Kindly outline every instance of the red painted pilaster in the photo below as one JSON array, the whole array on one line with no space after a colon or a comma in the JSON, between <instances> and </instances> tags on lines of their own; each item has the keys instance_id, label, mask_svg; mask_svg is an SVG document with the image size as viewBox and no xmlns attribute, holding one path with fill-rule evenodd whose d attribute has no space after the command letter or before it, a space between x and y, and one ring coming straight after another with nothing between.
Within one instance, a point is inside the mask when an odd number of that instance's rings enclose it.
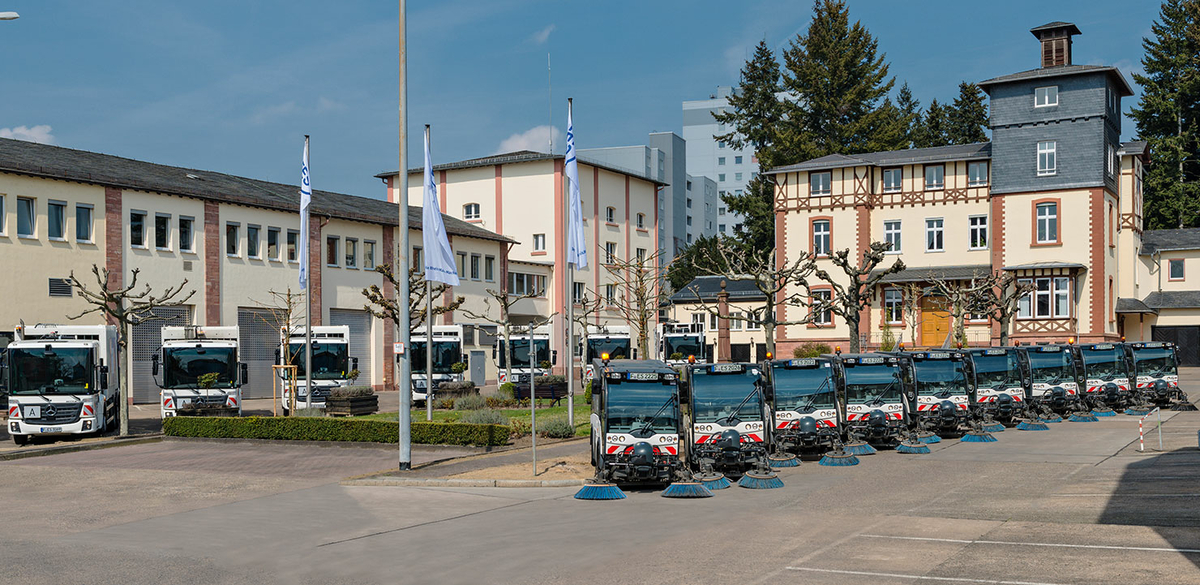
<instances>
[{"instance_id":1,"label":"red painted pilaster","mask_svg":"<svg viewBox=\"0 0 1200 585\"><path fill-rule=\"evenodd\" d=\"M203 288L205 308L205 324L209 326L221 326L221 264L224 256L221 244L221 232L219 208L219 204L212 201L204 201L204 258L205 283Z\"/></svg>"}]
</instances>

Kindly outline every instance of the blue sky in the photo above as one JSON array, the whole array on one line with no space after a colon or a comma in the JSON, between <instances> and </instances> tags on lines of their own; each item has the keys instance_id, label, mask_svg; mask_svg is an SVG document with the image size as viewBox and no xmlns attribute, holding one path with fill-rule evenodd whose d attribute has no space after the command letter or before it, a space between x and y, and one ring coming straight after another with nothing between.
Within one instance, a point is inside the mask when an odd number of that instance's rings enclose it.
<instances>
[{"instance_id":1,"label":"blue sky","mask_svg":"<svg viewBox=\"0 0 1200 585\"><path fill-rule=\"evenodd\" d=\"M63 146L289 183L297 181L303 134L312 134L312 179L317 188L382 198L382 184L372 175L398 167L397 2L280 0L183 2L162 0L0 0L0 10L19 11L21 18L0 25L0 136L27 136ZM565 98L574 97L579 148L643 144L649 131L681 131L681 101L706 97L718 85L732 85L745 58L760 39L782 50L811 20L811 3L803 0L597 2L502 0L409 0L409 121L412 134L410 166L419 166L421 125L432 124L435 163L545 145L551 117L547 86L547 51L553 55L553 126L565 130ZM1074 46L1075 63L1116 65L1128 76L1140 68L1141 44L1158 12L1158 2L1094 0L997 2L850 0L851 18L862 20L879 41L899 85L906 80L922 103L953 99L961 80L976 81L1038 66L1038 46L1028 28L1055 20L1075 22L1083 32ZM1127 118L1122 134L1131 138L1136 130ZM1124 100L1126 112L1137 98Z\"/></svg>"}]
</instances>

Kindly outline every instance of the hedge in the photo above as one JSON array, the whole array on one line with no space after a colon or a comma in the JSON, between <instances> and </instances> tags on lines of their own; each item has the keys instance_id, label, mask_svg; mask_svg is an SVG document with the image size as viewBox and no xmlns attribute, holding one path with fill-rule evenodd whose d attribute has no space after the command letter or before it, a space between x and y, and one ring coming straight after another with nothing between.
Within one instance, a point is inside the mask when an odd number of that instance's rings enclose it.
<instances>
[{"instance_id":1,"label":"hedge","mask_svg":"<svg viewBox=\"0 0 1200 585\"><path fill-rule=\"evenodd\" d=\"M164 435L177 437L232 438L320 441L398 443L398 422L341 418L261 417L168 417L163 422ZM497 446L507 444L512 429L504 425L485 425L415 421L411 423L412 443L427 444Z\"/></svg>"}]
</instances>

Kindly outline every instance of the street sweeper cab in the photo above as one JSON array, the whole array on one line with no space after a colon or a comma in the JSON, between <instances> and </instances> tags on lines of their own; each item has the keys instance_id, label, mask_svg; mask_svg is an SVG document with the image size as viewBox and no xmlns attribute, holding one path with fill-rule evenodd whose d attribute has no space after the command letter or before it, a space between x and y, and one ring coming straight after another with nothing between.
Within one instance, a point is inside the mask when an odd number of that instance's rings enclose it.
<instances>
[{"instance_id":1,"label":"street sweeper cab","mask_svg":"<svg viewBox=\"0 0 1200 585\"><path fill-rule=\"evenodd\" d=\"M774 451L793 454L823 452L834 448L841 437L845 407L844 400L840 399L834 379L833 361L825 357L769 361L765 363L768 399L773 413L772 428L772 440Z\"/></svg>"},{"instance_id":2,"label":"street sweeper cab","mask_svg":"<svg viewBox=\"0 0 1200 585\"><path fill-rule=\"evenodd\" d=\"M974 384L976 392L974 407L987 417L1009 426L1017 424L1017 420L1025 415L1025 406L1029 396L1031 383L1026 355L1015 347L992 347L968 350L974 368Z\"/></svg>"},{"instance_id":3,"label":"street sweeper cab","mask_svg":"<svg viewBox=\"0 0 1200 585\"><path fill-rule=\"evenodd\" d=\"M1147 402L1162 406L1174 401L1187 402L1186 394L1179 388L1178 377L1178 369L1179 361L1175 344L1167 342L1136 342L1124 344L1127 357L1132 364L1138 394Z\"/></svg>"},{"instance_id":4,"label":"street sweeper cab","mask_svg":"<svg viewBox=\"0 0 1200 585\"><path fill-rule=\"evenodd\" d=\"M921 428L940 433L956 434L966 432L971 421L971 404L975 402L975 391L972 382L973 374L970 356L961 351L918 351L901 353L912 363L917 403L916 407L917 423Z\"/></svg>"},{"instance_id":5,"label":"street sweeper cab","mask_svg":"<svg viewBox=\"0 0 1200 585\"><path fill-rule=\"evenodd\" d=\"M722 363L718 364L688 364L684 369L689 390L690 424L688 428L688 460L693 470L713 470L730 475L739 475L754 468L766 466L769 426L769 416L764 395L765 382L760 365L748 363Z\"/></svg>"},{"instance_id":6,"label":"street sweeper cab","mask_svg":"<svg viewBox=\"0 0 1200 585\"><path fill-rule=\"evenodd\" d=\"M585 365L585 379L592 379L594 375L594 362L606 354L613 360L636 359L631 346L631 336L629 326L590 325L586 327L585 337L579 341L579 351Z\"/></svg>"},{"instance_id":7,"label":"street sweeper cab","mask_svg":"<svg viewBox=\"0 0 1200 585\"><path fill-rule=\"evenodd\" d=\"M693 323L660 323L658 327L658 346L660 358L670 365L682 367L692 361L703 363L709 361L706 349L705 326L701 321Z\"/></svg>"},{"instance_id":8,"label":"street sweeper cab","mask_svg":"<svg viewBox=\"0 0 1200 585\"><path fill-rule=\"evenodd\" d=\"M845 404L845 434L861 437L871 444L886 446L898 441L909 422L912 406L915 402L915 390L912 383L911 366L906 360L896 355L876 353L854 354L839 354L822 356L833 363L837 393L842 396Z\"/></svg>"},{"instance_id":9,"label":"street sweeper cab","mask_svg":"<svg viewBox=\"0 0 1200 585\"><path fill-rule=\"evenodd\" d=\"M1132 403L1131 364L1121 343L1093 343L1072 346L1076 359L1082 366L1085 390L1083 396L1087 405L1093 409L1120 409Z\"/></svg>"},{"instance_id":10,"label":"street sweeper cab","mask_svg":"<svg viewBox=\"0 0 1200 585\"><path fill-rule=\"evenodd\" d=\"M411 389L412 403L424 402L427 398L428 378L426 372L427 358L426 351L432 351L432 368L434 389L442 382L458 382L463 380L467 359L463 352L463 329L461 325L434 325L432 329L432 342L430 341L425 327L420 327L413 332L410 341Z\"/></svg>"},{"instance_id":11,"label":"street sweeper cab","mask_svg":"<svg viewBox=\"0 0 1200 585\"><path fill-rule=\"evenodd\" d=\"M313 408L324 408L326 400L334 388L349 386L352 382L352 375L357 376L358 358L349 356L349 326L314 326L312 330L312 389L311 404ZM289 332L286 328L282 329L283 346L288 364L297 366L295 402L298 408L304 408L308 400L308 387L305 379L307 370L305 360L306 332L304 326L296 326ZM285 415L290 414L292 388L288 381L283 388L283 410Z\"/></svg>"},{"instance_id":12,"label":"street sweeper cab","mask_svg":"<svg viewBox=\"0 0 1200 585\"><path fill-rule=\"evenodd\" d=\"M1030 392L1028 409L1037 411L1041 415L1062 415L1077 407L1078 401L1079 373L1073 353L1068 346L1056 345L1032 345L1019 348L1025 355L1030 368Z\"/></svg>"},{"instance_id":13,"label":"street sweeper cab","mask_svg":"<svg viewBox=\"0 0 1200 585\"><path fill-rule=\"evenodd\" d=\"M493 348L493 359L499 370L498 378L500 385L509 382L516 384L529 384L532 377L548 375L557 358L557 351L550 349L550 334L551 330L549 326L535 327L531 335L528 331L511 335L512 380L508 375L506 343L503 336L498 337ZM531 363L531 343L534 358Z\"/></svg>"},{"instance_id":14,"label":"street sweeper cab","mask_svg":"<svg viewBox=\"0 0 1200 585\"><path fill-rule=\"evenodd\" d=\"M156 383L160 388L160 413L163 418L184 414L194 416L241 416L241 387L249 381L247 364L238 362L239 330L236 326L212 327L190 326L168 326L161 329L163 344L159 352L152 356L152 374Z\"/></svg>"},{"instance_id":15,"label":"street sweeper cab","mask_svg":"<svg viewBox=\"0 0 1200 585\"><path fill-rule=\"evenodd\" d=\"M591 430L591 457L599 481L617 483L669 483L682 476L683 466L679 451L682 420L677 383L678 377L676 370L659 360L597 359L594 363L592 412L590 416Z\"/></svg>"},{"instance_id":16,"label":"street sweeper cab","mask_svg":"<svg viewBox=\"0 0 1200 585\"><path fill-rule=\"evenodd\" d=\"M7 357L5 371L9 393L7 430L17 445L25 445L33 436L100 434L117 427L120 404L119 385L118 333L115 326L97 325L41 325L17 326L13 340L4 350Z\"/></svg>"}]
</instances>

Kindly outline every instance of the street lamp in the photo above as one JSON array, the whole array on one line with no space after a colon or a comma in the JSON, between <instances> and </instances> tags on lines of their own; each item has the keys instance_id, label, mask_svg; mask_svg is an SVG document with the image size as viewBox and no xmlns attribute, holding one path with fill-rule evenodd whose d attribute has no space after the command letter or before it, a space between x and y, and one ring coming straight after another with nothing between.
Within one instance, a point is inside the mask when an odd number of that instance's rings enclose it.
<instances>
[{"instance_id":1,"label":"street lamp","mask_svg":"<svg viewBox=\"0 0 1200 585\"><path fill-rule=\"evenodd\" d=\"M16 12L0 12L0 20L15 20L19 18L19 14Z\"/></svg>"}]
</instances>

